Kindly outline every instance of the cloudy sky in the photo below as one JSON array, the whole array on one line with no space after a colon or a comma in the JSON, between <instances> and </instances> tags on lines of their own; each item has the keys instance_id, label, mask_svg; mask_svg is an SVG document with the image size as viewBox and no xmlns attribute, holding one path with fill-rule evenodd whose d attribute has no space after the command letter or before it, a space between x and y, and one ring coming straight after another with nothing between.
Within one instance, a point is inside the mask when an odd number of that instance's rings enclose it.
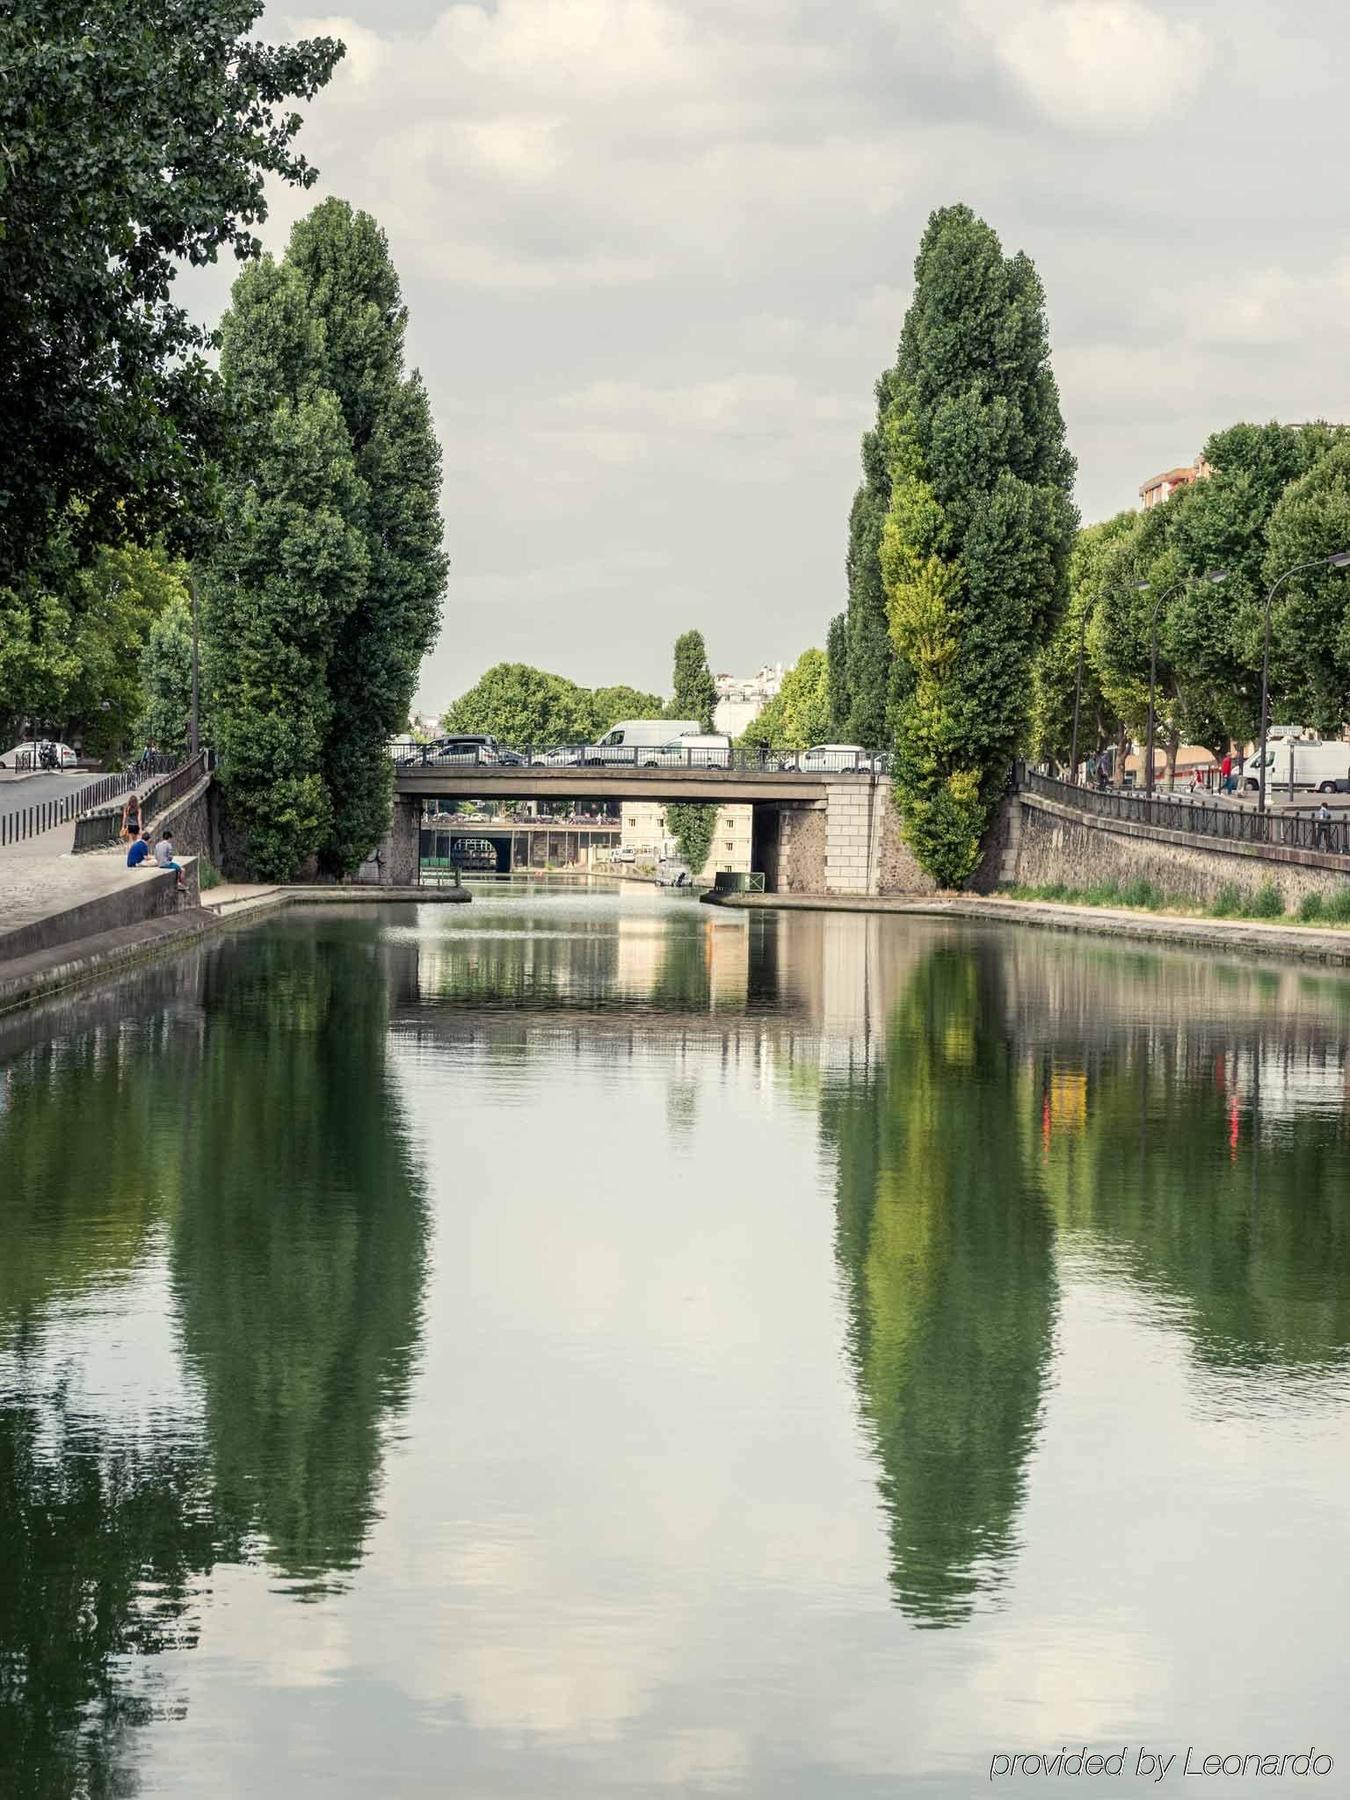
<instances>
[{"instance_id":1,"label":"cloudy sky","mask_svg":"<svg viewBox=\"0 0 1350 1800\"><path fill-rule=\"evenodd\" d=\"M1194 456L1209 429L1241 417L1350 418L1343 321L1350 301L1350 221L1340 192L1350 132L1340 90L1348 29L1337 0L1170 0L484 0L350 0L347 13L309 16L273 5L263 26L274 38L330 30L348 43L346 63L309 111L302 145L323 172L314 196L281 195L268 234L279 247L297 210L330 191L371 210L387 230L411 309L410 352L427 379L444 448L447 539L454 566L441 641L424 672L422 702L440 707L496 659L526 659L585 681L668 686L670 642L680 628L702 627L715 668L744 672L818 642L842 601L845 522L876 373L894 357L919 232L933 207L964 199L1037 262L1048 291L1053 347L1086 520L1134 503L1141 479Z\"/></svg>"}]
</instances>

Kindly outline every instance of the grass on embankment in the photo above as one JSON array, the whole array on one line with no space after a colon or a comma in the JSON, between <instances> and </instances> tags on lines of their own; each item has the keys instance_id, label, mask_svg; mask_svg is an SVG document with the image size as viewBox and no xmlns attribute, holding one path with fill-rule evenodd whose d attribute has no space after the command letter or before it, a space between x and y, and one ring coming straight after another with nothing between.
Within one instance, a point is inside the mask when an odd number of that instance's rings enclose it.
<instances>
[{"instance_id":1,"label":"grass on embankment","mask_svg":"<svg viewBox=\"0 0 1350 1800\"><path fill-rule=\"evenodd\" d=\"M1078 889L1057 882L1038 886L1012 885L999 889L1000 894L1013 899L1098 907L1117 907L1156 912L1180 913L1195 917L1251 919L1330 927L1350 924L1350 887L1331 896L1312 892L1304 897L1295 913L1286 913L1280 890L1270 881L1255 889L1242 889L1236 884L1226 884L1206 907L1185 896L1170 894L1143 878L1126 883L1105 882Z\"/></svg>"}]
</instances>

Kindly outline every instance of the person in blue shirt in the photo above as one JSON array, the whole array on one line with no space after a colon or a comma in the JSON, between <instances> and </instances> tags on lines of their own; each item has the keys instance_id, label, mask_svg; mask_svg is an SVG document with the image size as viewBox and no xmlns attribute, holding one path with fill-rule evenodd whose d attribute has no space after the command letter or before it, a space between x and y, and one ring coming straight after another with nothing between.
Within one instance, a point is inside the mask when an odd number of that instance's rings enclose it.
<instances>
[{"instance_id":1,"label":"person in blue shirt","mask_svg":"<svg viewBox=\"0 0 1350 1800\"><path fill-rule=\"evenodd\" d=\"M126 867L131 868L138 867L148 859L151 854L150 835L148 830L143 830L139 836L133 839L128 850L126 860Z\"/></svg>"}]
</instances>

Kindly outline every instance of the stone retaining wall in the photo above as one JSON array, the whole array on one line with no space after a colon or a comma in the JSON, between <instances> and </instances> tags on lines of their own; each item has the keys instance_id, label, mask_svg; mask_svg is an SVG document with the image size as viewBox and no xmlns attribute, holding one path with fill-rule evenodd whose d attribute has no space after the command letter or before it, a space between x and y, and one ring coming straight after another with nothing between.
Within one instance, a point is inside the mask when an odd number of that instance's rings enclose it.
<instances>
[{"instance_id":1,"label":"stone retaining wall","mask_svg":"<svg viewBox=\"0 0 1350 1800\"><path fill-rule=\"evenodd\" d=\"M179 892L173 872L125 870L125 879L96 897L48 914L42 919L0 934L0 964L11 962L58 947L194 908L199 904L197 864L193 858L183 860L186 892ZM121 852L108 855L121 862Z\"/></svg>"},{"instance_id":2,"label":"stone retaining wall","mask_svg":"<svg viewBox=\"0 0 1350 1800\"><path fill-rule=\"evenodd\" d=\"M1207 843L1198 838L1132 821L1085 817L1036 795L1017 796L1022 816L1013 879L1027 887L1058 883L1081 889L1100 883L1147 879L1166 894L1202 904L1211 903L1223 887L1233 885L1250 894L1269 883L1279 890L1286 910L1295 910L1305 894L1330 894L1344 890L1348 878L1344 858L1273 846Z\"/></svg>"}]
</instances>

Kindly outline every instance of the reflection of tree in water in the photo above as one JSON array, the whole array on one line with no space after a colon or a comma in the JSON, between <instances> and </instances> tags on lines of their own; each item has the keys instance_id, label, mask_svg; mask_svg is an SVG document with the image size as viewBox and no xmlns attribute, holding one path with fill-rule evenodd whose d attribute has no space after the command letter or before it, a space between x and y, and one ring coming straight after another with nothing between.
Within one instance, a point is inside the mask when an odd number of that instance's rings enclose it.
<instances>
[{"instance_id":1,"label":"reflection of tree in water","mask_svg":"<svg viewBox=\"0 0 1350 1800\"><path fill-rule=\"evenodd\" d=\"M187 1143L184 1199L172 1255L186 1350L203 1378L217 1511L234 1533L260 1533L275 1564L307 1585L322 1586L328 1573L354 1567L375 1511L382 1420L405 1396L419 1325L425 1253L424 1206L385 1065L387 989L379 961L313 935L295 933L244 942L208 973L207 1005L212 1015Z\"/></svg>"},{"instance_id":2,"label":"reflection of tree in water","mask_svg":"<svg viewBox=\"0 0 1350 1800\"><path fill-rule=\"evenodd\" d=\"M129 1273L145 1249L154 1225L170 1211L177 1190L175 1170L151 1156L165 1125L178 1117L178 1096L144 1077L160 1057L169 1034L163 1024L124 1033L110 1031L42 1043L5 1070L5 1109L0 1114L0 1243L0 1344L22 1338L37 1324L48 1301L99 1280Z\"/></svg>"},{"instance_id":3,"label":"reflection of tree in water","mask_svg":"<svg viewBox=\"0 0 1350 1800\"><path fill-rule=\"evenodd\" d=\"M1047 1102L1043 1150L1047 1195L1060 1225L1087 1233L1097 1246L1115 1251L1143 1287L1183 1299L1185 1319L1202 1361L1225 1367L1340 1366L1350 1338L1350 1131L1344 1105L1318 1106L1321 1054L1314 1046L1290 1047L1286 1031L1251 1029L1246 1044L1236 1030L1230 1043L1196 1043L1184 1033L1163 1042L1155 1031L1123 1037L1089 1065L1082 1119L1064 1128ZM1261 1067L1301 1104L1291 1117L1262 1116ZM1232 1047L1238 1049L1247 1077L1242 1092L1234 1088Z\"/></svg>"},{"instance_id":4,"label":"reflection of tree in water","mask_svg":"<svg viewBox=\"0 0 1350 1800\"><path fill-rule=\"evenodd\" d=\"M418 1328L425 1249L424 1208L385 1067L386 971L367 946L286 932L228 943L206 959L205 1014L159 1015L38 1046L11 1066L1 1127L0 1233L13 1255L0 1270L0 1339L11 1359L0 1419L0 1794L118 1796L135 1792L135 1727L175 1700L155 1687L154 1654L194 1641L193 1584L256 1540L305 1593L356 1562L375 1511L382 1423L405 1396ZM169 1227L182 1335L206 1397L204 1430L80 1418L39 1378L36 1352L58 1299L132 1270L160 1227Z\"/></svg>"},{"instance_id":5,"label":"reflection of tree in water","mask_svg":"<svg viewBox=\"0 0 1350 1800\"><path fill-rule=\"evenodd\" d=\"M1029 1167L1014 1048L1005 1038L994 954L983 947L940 947L920 965L891 1021L888 1057L881 1071L822 1098L823 1129L837 1156L837 1248L849 1296L853 1360L863 1409L874 1438L891 1538L891 1578L896 1601L917 1624L946 1627L968 1618L979 1595L998 1588L1015 1547L1015 1523L1041 1401L1056 1305L1050 1221Z\"/></svg>"},{"instance_id":6,"label":"reflection of tree in water","mask_svg":"<svg viewBox=\"0 0 1350 1800\"><path fill-rule=\"evenodd\" d=\"M707 1011L710 1003L710 988L707 937L701 921L689 922L677 915L668 921L661 942L661 952L650 991L651 1004L660 1011Z\"/></svg>"},{"instance_id":7,"label":"reflection of tree in water","mask_svg":"<svg viewBox=\"0 0 1350 1800\"><path fill-rule=\"evenodd\" d=\"M222 1552L212 1517L207 1474L192 1446L111 1442L69 1420L62 1405L11 1399L0 1412L0 1792L33 1800L130 1795L136 1791L134 1727L146 1723L164 1704L142 1659L195 1642L192 1586Z\"/></svg>"}]
</instances>

